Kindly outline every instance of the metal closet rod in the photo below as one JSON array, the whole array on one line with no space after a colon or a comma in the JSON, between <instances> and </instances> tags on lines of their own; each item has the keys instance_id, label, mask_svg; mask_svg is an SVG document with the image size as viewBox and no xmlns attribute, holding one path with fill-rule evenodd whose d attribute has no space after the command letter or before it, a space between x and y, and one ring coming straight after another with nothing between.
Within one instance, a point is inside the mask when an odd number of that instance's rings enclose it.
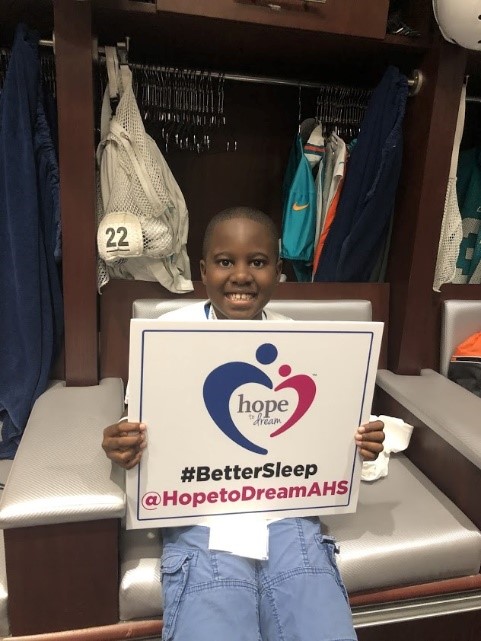
<instances>
[{"instance_id":1,"label":"metal closet rod","mask_svg":"<svg viewBox=\"0 0 481 641\"><path fill-rule=\"evenodd\" d=\"M261 76L255 76L214 72L209 72L212 78L220 78L233 81L269 85L273 85L292 86L304 88L319 89L327 83L322 83L307 81L301 81L293 79L289 79ZM408 83L410 90L410 95L418 95L424 80L422 72L416 69L413 72L412 78L408 78ZM145 65L129 62L129 66L134 69L140 69L147 66L152 69L166 72L174 67L168 67L149 65ZM54 40L40 40L39 45L54 48ZM105 47L98 46L96 49L99 55L105 53ZM206 73L199 70L190 70L190 73L194 73L197 75L202 75Z\"/></svg>"}]
</instances>

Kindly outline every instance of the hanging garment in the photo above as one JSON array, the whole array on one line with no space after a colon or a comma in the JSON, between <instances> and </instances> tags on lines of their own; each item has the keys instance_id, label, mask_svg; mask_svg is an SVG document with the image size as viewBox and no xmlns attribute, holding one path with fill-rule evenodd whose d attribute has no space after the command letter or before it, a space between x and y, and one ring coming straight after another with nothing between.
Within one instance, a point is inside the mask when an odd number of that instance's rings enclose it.
<instances>
[{"instance_id":1,"label":"hanging garment","mask_svg":"<svg viewBox=\"0 0 481 641\"><path fill-rule=\"evenodd\" d=\"M462 151L459 156L457 179L457 193L459 208L461 212L463 233L456 265L456 275L453 282L458 284L467 283L473 284L481 282L481 152L481 148L478 147Z\"/></svg>"},{"instance_id":2,"label":"hanging garment","mask_svg":"<svg viewBox=\"0 0 481 641\"><path fill-rule=\"evenodd\" d=\"M461 99L459 108L447 188L435 271L433 286L433 290L439 292L441 285L452 282L456 276L456 266L463 234L462 218L459 208L456 186L459 151L464 129L466 97L466 86L464 86L461 93Z\"/></svg>"},{"instance_id":3,"label":"hanging garment","mask_svg":"<svg viewBox=\"0 0 481 641\"><path fill-rule=\"evenodd\" d=\"M359 282L368 281L385 240L393 210L395 196L402 160L402 127L408 90L407 78L394 67L388 67L381 81L372 94L362 122L359 136L352 152L336 215L325 243L314 280L319 281L346 281Z\"/></svg>"},{"instance_id":4,"label":"hanging garment","mask_svg":"<svg viewBox=\"0 0 481 641\"><path fill-rule=\"evenodd\" d=\"M182 293L192 291L193 287L190 278L190 265L186 248L188 229L188 212L182 193L157 145L145 131L132 89L132 75L127 65L117 66L114 61L113 48L107 47L106 52L108 66L109 84L105 93L102 111L102 139L96 152L100 175L101 199L99 200L97 244L101 261L99 275L99 290L108 281L110 276L142 280L157 281L171 292ZM120 98L114 115L111 110L110 100L118 92Z\"/></svg>"},{"instance_id":5,"label":"hanging garment","mask_svg":"<svg viewBox=\"0 0 481 641\"><path fill-rule=\"evenodd\" d=\"M346 143L335 133L331 133L326 143L326 149L323 180L322 195L321 233L325 226L325 221L331 204L337 191L338 183L344 175L344 169L343 165L346 158Z\"/></svg>"},{"instance_id":6,"label":"hanging garment","mask_svg":"<svg viewBox=\"0 0 481 641\"><path fill-rule=\"evenodd\" d=\"M322 170L325 153L325 146L324 137L322 131L322 125L316 125L310 134L308 139L303 148L306 158L309 163L313 176L317 175Z\"/></svg>"},{"instance_id":7,"label":"hanging garment","mask_svg":"<svg viewBox=\"0 0 481 641\"><path fill-rule=\"evenodd\" d=\"M54 256L59 226L58 169L55 152L43 107L38 52L38 35L28 31L24 25L18 25L16 32L9 65L0 102L0 236L2 240L0 251L1 276L0 281L0 334L1 338L0 397L0 418L3 422L0 458L13 458L34 402L45 389L63 328L63 315L60 279Z\"/></svg>"},{"instance_id":8,"label":"hanging garment","mask_svg":"<svg viewBox=\"0 0 481 641\"><path fill-rule=\"evenodd\" d=\"M297 135L290 155L284 181L284 200L281 245L281 257L291 260L298 280L309 281L311 270L310 266L313 256L316 220L316 192L311 167L305 155L301 137Z\"/></svg>"},{"instance_id":9,"label":"hanging garment","mask_svg":"<svg viewBox=\"0 0 481 641\"><path fill-rule=\"evenodd\" d=\"M320 216L322 209L322 188L324 171L324 167L326 150L322 124L318 124L313 129L304 147L304 153L311 167L312 172L315 177L316 203L316 221L314 241L314 248L319 237L321 226Z\"/></svg>"},{"instance_id":10,"label":"hanging garment","mask_svg":"<svg viewBox=\"0 0 481 641\"><path fill-rule=\"evenodd\" d=\"M331 203L325 220L323 229L315 249L313 264L313 275L316 273L324 245L329 232L336 215L341 193L343 184L343 177L338 184L337 190Z\"/></svg>"},{"instance_id":11,"label":"hanging garment","mask_svg":"<svg viewBox=\"0 0 481 641\"><path fill-rule=\"evenodd\" d=\"M369 282L379 282L377 283L385 282L389 252L394 220L392 215L391 216L387 233L384 241L384 245L380 251L376 262L369 278Z\"/></svg>"},{"instance_id":12,"label":"hanging garment","mask_svg":"<svg viewBox=\"0 0 481 641\"><path fill-rule=\"evenodd\" d=\"M347 160L348 158L347 147L343 140L336 135L335 148L328 144L326 150L326 168L329 167L326 171L325 179L330 181L329 187L323 192L323 203L322 208L327 207L322 223L321 230L315 248L313 263L313 276L316 272L326 239L336 215L342 189L344 182L344 178L347 167ZM324 200L324 193L327 194Z\"/></svg>"}]
</instances>

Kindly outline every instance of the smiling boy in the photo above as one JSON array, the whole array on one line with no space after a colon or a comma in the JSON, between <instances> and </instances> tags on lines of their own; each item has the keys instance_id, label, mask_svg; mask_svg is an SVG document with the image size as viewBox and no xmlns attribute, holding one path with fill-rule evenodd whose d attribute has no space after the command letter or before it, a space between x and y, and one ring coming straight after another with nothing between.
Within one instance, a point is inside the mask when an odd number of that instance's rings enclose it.
<instances>
[{"instance_id":1,"label":"smiling boy","mask_svg":"<svg viewBox=\"0 0 481 641\"><path fill-rule=\"evenodd\" d=\"M266 216L267 220L261 222L252 217L238 217L240 212L251 212L256 210L238 208L225 211L213 218L206 229L203 247L203 257L200 262L201 276L217 319L259 320L279 281L282 264L279 258L276 228L272 220Z\"/></svg>"},{"instance_id":2,"label":"smiling boy","mask_svg":"<svg viewBox=\"0 0 481 641\"><path fill-rule=\"evenodd\" d=\"M333 539L322 534L319 519L315 517L264 520L262 516L232 516L208 519L201 525L163 529L162 585L164 594L164 641L311 641L353 641L357 638L353 627L347 596L335 560L336 547ZM278 252L278 235L273 221L261 211L239 207L223 211L212 219L206 230L200 267L209 300L163 315L164 320L208 320L212 319L269 320L289 320L265 309L279 280L282 266ZM128 470L138 463L146 444L145 425L124 420L105 429L103 447L108 457ZM216 527L223 537L251 539L265 535L268 539L269 554L266 560L247 559L235 553L235 544L230 549L232 553L209 549L209 536ZM383 422L376 421L359 427L354 438L364 459L372 460L383 450Z\"/></svg>"}]
</instances>

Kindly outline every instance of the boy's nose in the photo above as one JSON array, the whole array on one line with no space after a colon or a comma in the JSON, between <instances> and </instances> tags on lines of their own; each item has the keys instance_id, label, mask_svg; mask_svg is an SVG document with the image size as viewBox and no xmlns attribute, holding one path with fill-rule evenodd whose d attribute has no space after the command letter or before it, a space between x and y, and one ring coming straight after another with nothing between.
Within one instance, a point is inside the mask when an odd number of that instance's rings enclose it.
<instances>
[{"instance_id":1,"label":"boy's nose","mask_svg":"<svg viewBox=\"0 0 481 641\"><path fill-rule=\"evenodd\" d=\"M248 265L237 264L235 269L232 275L232 281L240 284L244 284L252 282L252 276Z\"/></svg>"}]
</instances>

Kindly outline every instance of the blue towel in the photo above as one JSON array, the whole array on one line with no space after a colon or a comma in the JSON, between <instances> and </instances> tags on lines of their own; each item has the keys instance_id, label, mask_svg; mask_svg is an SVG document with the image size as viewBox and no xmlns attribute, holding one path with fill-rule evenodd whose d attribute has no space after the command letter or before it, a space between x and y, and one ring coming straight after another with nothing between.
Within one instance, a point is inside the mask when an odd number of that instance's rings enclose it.
<instances>
[{"instance_id":1,"label":"blue towel","mask_svg":"<svg viewBox=\"0 0 481 641\"><path fill-rule=\"evenodd\" d=\"M63 310L59 272L54 256L59 224L58 165L43 106L38 51L38 35L31 32L23 25L18 25L0 103L0 377L0 419L3 423L0 458L13 458L34 402L46 388L50 370L58 348L63 328Z\"/></svg>"}]
</instances>

